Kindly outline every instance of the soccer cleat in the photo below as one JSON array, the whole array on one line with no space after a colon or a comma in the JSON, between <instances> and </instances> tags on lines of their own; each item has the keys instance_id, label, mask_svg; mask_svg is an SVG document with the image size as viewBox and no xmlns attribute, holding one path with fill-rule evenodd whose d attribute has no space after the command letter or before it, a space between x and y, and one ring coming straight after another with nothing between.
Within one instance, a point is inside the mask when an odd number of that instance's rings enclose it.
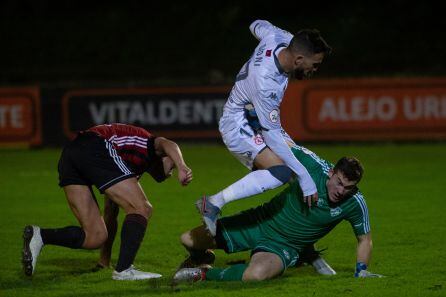
<instances>
[{"instance_id":1,"label":"soccer cleat","mask_svg":"<svg viewBox=\"0 0 446 297\"><path fill-rule=\"evenodd\" d=\"M173 281L175 284L183 282L187 282L191 283L199 281L205 280L206 271L210 268L203 268L197 267L195 268L185 268L178 270L175 274L173 278Z\"/></svg>"},{"instance_id":2,"label":"soccer cleat","mask_svg":"<svg viewBox=\"0 0 446 297\"><path fill-rule=\"evenodd\" d=\"M22 264L25 275L32 276L35 270L37 259L39 255L44 244L43 243L40 232L40 228L37 226L33 226L29 225L25 227L23 234L24 243L22 253Z\"/></svg>"},{"instance_id":3,"label":"soccer cleat","mask_svg":"<svg viewBox=\"0 0 446 297\"><path fill-rule=\"evenodd\" d=\"M203 196L202 198L196 201L195 205L201 215L206 228L212 236L216 236L216 223L219 215L221 211L218 207L214 205L208 200L206 196Z\"/></svg>"},{"instance_id":4,"label":"soccer cleat","mask_svg":"<svg viewBox=\"0 0 446 297\"><path fill-rule=\"evenodd\" d=\"M313 267L319 274L324 275L336 275L336 271L332 268L330 266L323 258L319 256L318 258L311 262L311 264Z\"/></svg>"},{"instance_id":5,"label":"soccer cleat","mask_svg":"<svg viewBox=\"0 0 446 297\"><path fill-rule=\"evenodd\" d=\"M177 270L179 270L183 268L188 268L201 267L205 265L211 265L214 263L215 259L215 253L211 250L206 250L203 255L204 256L199 257L199 259L195 259L191 256L187 257L180 265Z\"/></svg>"},{"instance_id":6,"label":"soccer cleat","mask_svg":"<svg viewBox=\"0 0 446 297\"><path fill-rule=\"evenodd\" d=\"M386 277L380 274L372 273L366 270L361 270L361 271L357 273L356 272L354 276L360 278L381 278Z\"/></svg>"},{"instance_id":7,"label":"soccer cleat","mask_svg":"<svg viewBox=\"0 0 446 297\"><path fill-rule=\"evenodd\" d=\"M120 272L114 271L112 275L112 279L115 280L138 280L153 279L160 278L163 276L160 274L140 271L136 269L132 264L129 268Z\"/></svg>"},{"instance_id":8,"label":"soccer cleat","mask_svg":"<svg viewBox=\"0 0 446 297\"><path fill-rule=\"evenodd\" d=\"M367 264L366 264L362 262L357 262L356 266L356 270L354 276L360 278L381 278L385 276L378 274L369 272L367 269Z\"/></svg>"}]
</instances>

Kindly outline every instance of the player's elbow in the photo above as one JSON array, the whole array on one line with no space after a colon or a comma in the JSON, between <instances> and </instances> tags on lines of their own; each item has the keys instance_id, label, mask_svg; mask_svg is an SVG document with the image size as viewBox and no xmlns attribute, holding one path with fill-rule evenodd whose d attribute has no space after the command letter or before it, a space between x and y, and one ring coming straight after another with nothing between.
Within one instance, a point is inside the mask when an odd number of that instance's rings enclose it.
<instances>
[{"instance_id":1,"label":"player's elbow","mask_svg":"<svg viewBox=\"0 0 446 297\"><path fill-rule=\"evenodd\" d=\"M263 20L257 20L253 21L250 25L249 28L251 32L257 39L261 39L261 37L256 33L256 29L257 27L262 25L263 23L267 23L267 21Z\"/></svg>"}]
</instances>

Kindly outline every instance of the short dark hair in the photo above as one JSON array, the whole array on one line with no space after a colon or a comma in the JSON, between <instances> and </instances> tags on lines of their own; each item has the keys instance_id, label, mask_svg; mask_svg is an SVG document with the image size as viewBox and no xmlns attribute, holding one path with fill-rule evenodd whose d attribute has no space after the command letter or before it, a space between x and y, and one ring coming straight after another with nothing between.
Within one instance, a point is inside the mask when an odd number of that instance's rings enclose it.
<instances>
[{"instance_id":1,"label":"short dark hair","mask_svg":"<svg viewBox=\"0 0 446 297\"><path fill-rule=\"evenodd\" d=\"M354 157L342 157L336 164L334 168L334 172L336 172L341 171L344 175L349 181L355 181L358 183L361 179L363 175L364 170L363 167L358 159Z\"/></svg>"},{"instance_id":2,"label":"short dark hair","mask_svg":"<svg viewBox=\"0 0 446 297\"><path fill-rule=\"evenodd\" d=\"M288 47L293 51L307 55L313 55L319 53L323 53L327 55L331 54L332 49L322 37L317 29L302 29L295 34L290 43Z\"/></svg>"}]
</instances>

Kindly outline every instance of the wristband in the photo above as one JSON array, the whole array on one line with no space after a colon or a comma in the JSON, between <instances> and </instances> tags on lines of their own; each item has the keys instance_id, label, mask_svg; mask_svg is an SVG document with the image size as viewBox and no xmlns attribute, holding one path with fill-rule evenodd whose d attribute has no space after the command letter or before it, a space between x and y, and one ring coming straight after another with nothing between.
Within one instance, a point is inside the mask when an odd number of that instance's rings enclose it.
<instances>
[{"instance_id":1,"label":"wristband","mask_svg":"<svg viewBox=\"0 0 446 297\"><path fill-rule=\"evenodd\" d=\"M359 272L365 270L367 270L367 265L365 263L361 262L357 262L356 264L356 268L354 276L357 277L359 276Z\"/></svg>"}]
</instances>

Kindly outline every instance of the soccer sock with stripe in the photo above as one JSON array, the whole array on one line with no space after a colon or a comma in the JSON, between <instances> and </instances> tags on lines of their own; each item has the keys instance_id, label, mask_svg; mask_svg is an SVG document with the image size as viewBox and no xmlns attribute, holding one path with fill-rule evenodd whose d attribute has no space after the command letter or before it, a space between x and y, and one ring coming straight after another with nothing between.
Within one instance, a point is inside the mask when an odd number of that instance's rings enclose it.
<instances>
[{"instance_id":1,"label":"soccer sock with stripe","mask_svg":"<svg viewBox=\"0 0 446 297\"><path fill-rule=\"evenodd\" d=\"M212 268L206 271L206 280L227 281L242 281L243 274L246 269L247 269L248 265L246 264L236 264L224 269L220 268Z\"/></svg>"},{"instance_id":2,"label":"soccer sock with stripe","mask_svg":"<svg viewBox=\"0 0 446 297\"><path fill-rule=\"evenodd\" d=\"M275 177L267 170L257 170L248 174L244 177L228 187L222 191L214 195L209 197L209 201L213 204L221 209L225 204L230 202L261 193L267 190L276 188L284 184Z\"/></svg>"},{"instance_id":3,"label":"soccer sock with stripe","mask_svg":"<svg viewBox=\"0 0 446 297\"><path fill-rule=\"evenodd\" d=\"M120 272L127 269L132 265L135 258L137 252L144 237L147 225L147 220L144 216L137 214L128 214L125 218L123 224L121 232L121 241L120 250L116 271Z\"/></svg>"},{"instance_id":4,"label":"soccer sock with stripe","mask_svg":"<svg viewBox=\"0 0 446 297\"><path fill-rule=\"evenodd\" d=\"M53 245L68 247L73 249L77 249L82 248L85 238L85 233L81 227L75 226L68 226L63 228L49 229L40 229L40 233L44 244L48 244Z\"/></svg>"}]
</instances>

